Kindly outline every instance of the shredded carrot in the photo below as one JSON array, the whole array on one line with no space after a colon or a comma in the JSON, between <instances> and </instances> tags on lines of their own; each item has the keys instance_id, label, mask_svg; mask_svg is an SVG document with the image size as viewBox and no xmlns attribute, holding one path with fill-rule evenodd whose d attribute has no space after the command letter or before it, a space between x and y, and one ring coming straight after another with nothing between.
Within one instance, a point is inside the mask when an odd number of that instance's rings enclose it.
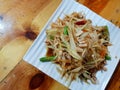
<instances>
[{"instance_id":1,"label":"shredded carrot","mask_svg":"<svg viewBox=\"0 0 120 90\"><path fill-rule=\"evenodd\" d=\"M105 46L100 47L102 48L100 52L101 58L104 58L107 53L107 50Z\"/></svg>"}]
</instances>

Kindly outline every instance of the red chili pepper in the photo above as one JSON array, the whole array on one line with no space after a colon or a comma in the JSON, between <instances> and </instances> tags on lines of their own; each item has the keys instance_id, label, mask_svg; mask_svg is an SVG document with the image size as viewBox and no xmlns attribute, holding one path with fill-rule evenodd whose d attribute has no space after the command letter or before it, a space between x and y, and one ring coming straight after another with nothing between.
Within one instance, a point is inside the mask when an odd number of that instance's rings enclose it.
<instances>
[{"instance_id":1,"label":"red chili pepper","mask_svg":"<svg viewBox=\"0 0 120 90\"><path fill-rule=\"evenodd\" d=\"M83 25L88 21L84 20L83 21L79 21L74 24L78 25Z\"/></svg>"}]
</instances>

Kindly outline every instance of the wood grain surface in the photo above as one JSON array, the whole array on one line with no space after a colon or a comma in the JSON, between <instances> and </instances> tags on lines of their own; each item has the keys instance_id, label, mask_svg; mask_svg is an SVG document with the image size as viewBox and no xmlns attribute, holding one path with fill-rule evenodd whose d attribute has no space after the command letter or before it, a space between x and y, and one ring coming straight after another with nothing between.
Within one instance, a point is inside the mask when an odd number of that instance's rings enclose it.
<instances>
[{"instance_id":1,"label":"wood grain surface","mask_svg":"<svg viewBox=\"0 0 120 90\"><path fill-rule=\"evenodd\" d=\"M68 88L67 88L51 78L40 71L31 65L26 62L22 60L22 58L27 50L33 42L34 40L40 32L40 31L50 17L59 5L61 1L62 0L0 0L0 90L68 90ZM109 20L117 26L120 27L120 0L77 0L78 2L83 4L95 12L108 20ZM120 63L119 63L113 75L106 88L106 90L120 90Z\"/></svg>"}]
</instances>

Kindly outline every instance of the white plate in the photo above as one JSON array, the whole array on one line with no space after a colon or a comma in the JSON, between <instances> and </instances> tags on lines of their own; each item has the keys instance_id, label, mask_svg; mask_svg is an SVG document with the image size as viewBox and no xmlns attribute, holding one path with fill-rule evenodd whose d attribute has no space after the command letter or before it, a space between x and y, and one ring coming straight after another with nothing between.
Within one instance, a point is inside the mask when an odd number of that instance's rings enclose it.
<instances>
[{"instance_id":1,"label":"white plate","mask_svg":"<svg viewBox=\"0 0 120 90\"><path fill-rule=\"evenodd\" d=\"M120 55L120 53L118 53L120 49L120 41L119 43L120 35L120 29L116 27L110 22L104 19L86 7L78 3L73 0L63 0L59 7L57 9L52 16L48 22L45 26L42 31L38 36L32 45L23 58L23 59L37 68L51 77L57 81L61 83L69 88L73 90L88 90L89 87L89 90L104 90L114 71L119 61ZM109 49L112 59L111 61L108 61L106 66L108 70L105 72L101 72L100 70L97 74L97 77L99 81L99 84L95 85L91 84L89 85L85 83L81 83L80 80L73 81L69 87L69 81L66 81L66 79L61 77L60 73L56 70L56 65L49 62L43 63L39 61L39 57L40 58L44 56L45 56L46 52L45 40L46 36L45 30L48 28L50 28L50 24L53 22L55 22L58 17L62 18L67 14L71 14L73 12L81 12L81 11L85 13L86 17L87 18L91 19L93 23L93 25L99 25L97 26L103 25L107 25L109 27L110 37L110 41L111 41L113 45L109 47ZM117 59L116 57L117 55Z\"/></svg>"}]
</instances>

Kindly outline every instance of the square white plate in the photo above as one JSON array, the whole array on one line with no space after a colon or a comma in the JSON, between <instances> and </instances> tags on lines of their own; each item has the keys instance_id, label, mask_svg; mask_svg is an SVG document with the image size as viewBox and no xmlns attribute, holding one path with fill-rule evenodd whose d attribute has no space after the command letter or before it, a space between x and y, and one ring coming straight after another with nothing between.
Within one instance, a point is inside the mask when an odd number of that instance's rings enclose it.
<instances>
[{"instance_id":1,"label":"square white plate","mask_svg":"<svg viewBox=\"0 0 120 90\"><path fill-rule=\"evenodd\" d=\"M49 20L45 26L42 30L42 31L38 36L23 58L23 59L37 68L51 77L57 81L61 83L69 88L73 90L88 90L89 87L89 90L104 90L114 71L119 61L120 55L120 53L118 53L120 49L120 41L119 43L120 35L120 29L118 28L110 22L104 19L86 7L81 4L78 3L73 0L63 0L59 7L57 9ZM60 73L56 70L56 65L49 62L43 63L39 61L39 57L40 58L44 56L45 56L46 52L46 47L45 43L46 35L46 29L49 28L51 23L56 21L58 17L63 18L65 15L70 14L73 12L84 12L86 16L86 18L91 19L93 23L93 25L97 25L99 26L103 25L107 25L109 29L110 35L110 40L113 45L109 47L109 49L112 59L111 61L108 61L106 66L108 70L105 72L101 72L100 70L97 74L97 79L99 80L99 84L95 85L91 84L89 85L85 83L81 83L80 80L72 81L72 82L69 87L69 81L66 81L66 79L61 77Z\"/></svg>"}]
</instances>

